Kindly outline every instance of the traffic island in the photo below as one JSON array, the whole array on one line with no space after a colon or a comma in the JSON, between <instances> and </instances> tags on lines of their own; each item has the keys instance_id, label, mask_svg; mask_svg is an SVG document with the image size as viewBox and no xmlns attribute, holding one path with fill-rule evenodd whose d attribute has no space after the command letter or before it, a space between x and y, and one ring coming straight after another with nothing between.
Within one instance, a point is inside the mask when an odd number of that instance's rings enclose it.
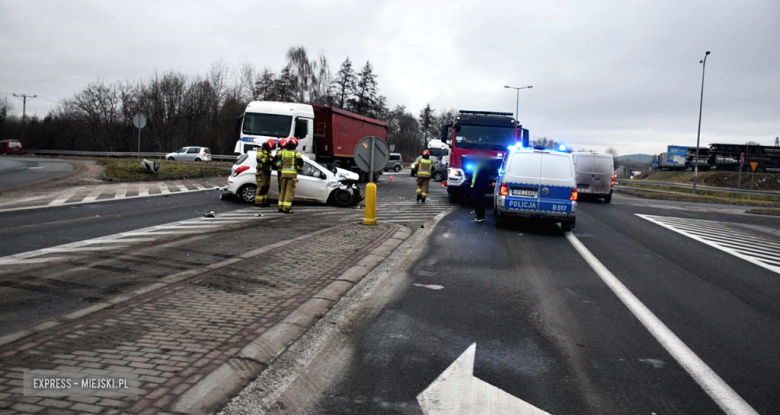
<instances>
[{"instance_id":1,"label":"traffic island","mask_svg":"<svg viewBox=\"0 0 780 415\"><path fill-rule=\"evenodd\" d=\"M232 256L205 266L169 275L133 294L106 300L98 307L79 312L50 324L43 323L37 333L0 346L0 408L10 414L50 411L54 413L149 414L155 413L210 414L222 406L330 309L347 292L411 234L409 228L381 223L377 226L344 225L329 227ZM137 373L140 382L139 395L132 397L24 397L21 378L26 369L70 370L102 369Z\"/></svg>"}]
</instances>

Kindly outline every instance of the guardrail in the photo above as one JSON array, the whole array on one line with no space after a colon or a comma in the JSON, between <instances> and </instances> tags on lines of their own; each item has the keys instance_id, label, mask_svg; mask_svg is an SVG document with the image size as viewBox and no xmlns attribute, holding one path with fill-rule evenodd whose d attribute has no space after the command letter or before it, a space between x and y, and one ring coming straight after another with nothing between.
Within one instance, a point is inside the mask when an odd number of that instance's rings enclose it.
<instances>
[{"instance_id":1,"label":"guardrail","mask_svg":"<svg viewBox=\"0 0 780 415\"><path fill-rule=\"evenodd\" d=\"M144 152L105 152L83 151L51 150L29 150L24 152L30 154L50 155L94 157L117 158L131 158L135 157L144 158L163 158L168 153ZM235 155L216 155L212 154L211 157L213 161L235 161L238 157Z\"/></svg>"},{"instance_id":2,"label":"guardrail","mask_svg":"<svg viewBox=\"0 0 780 415\"><path fill-rule=\"evenodd\" d=\"M701 190L714 191L728 193L763 195L775 196L780 197L780 191L753 190L747 189L726 188L720 187L697 185L697 189ZM617 179L617 183L629 183L659 186L665 186L692 189L692 184L679 183L636 180Z\"/></svg>"}]
</instances>

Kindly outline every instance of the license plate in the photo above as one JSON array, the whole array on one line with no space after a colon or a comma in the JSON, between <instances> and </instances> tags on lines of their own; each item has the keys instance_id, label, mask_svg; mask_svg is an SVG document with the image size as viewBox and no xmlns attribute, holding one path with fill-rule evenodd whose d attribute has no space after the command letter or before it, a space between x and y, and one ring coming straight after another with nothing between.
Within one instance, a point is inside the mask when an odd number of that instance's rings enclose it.
<instances>
[{"instance_id":1,"label":"license plate","mask_svg":"<svg viewBox=\"0 0 780 415\"><path fill-rule=\"evenodd\" d=\"M532 197L536 197L537 192L535 190L517 189L512 189L512 195L515 196Z\"/></svg>"},{"instance_id":2,"label":"license plate","mask_svg":"<svg viewBox=\"0 0 780 415\"><path fill-rule=\"evenodd\" d=\"M588 188L580 188L577 190L581 193L589 193L590 191L590 189Z\"/></svg>"}]
</instances>

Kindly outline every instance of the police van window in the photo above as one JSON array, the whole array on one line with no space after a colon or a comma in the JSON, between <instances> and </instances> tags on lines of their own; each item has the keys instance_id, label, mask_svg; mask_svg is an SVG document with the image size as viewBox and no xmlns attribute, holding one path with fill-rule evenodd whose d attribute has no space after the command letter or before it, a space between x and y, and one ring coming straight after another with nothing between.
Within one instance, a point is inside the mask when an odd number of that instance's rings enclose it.
<instances>
[{"instance_id":1,"label":"police van window","mask_svg":"<svg viewBox=\"0 0 780 415\"><path fill-rule=\"evenodd\" d=\"M512 155L510 162L508 163L509 167L506 174L511 176L524 177L532 177L537 178L539 177L539 173L541 158L541 153L517 153Z\"/></svg>"},{"instance_id":2,"label":"police van window","mask_svg":"<svg viewBox=\"0 0 780 415\"><path fill-rule=\"evenodd\" d=\"M569 157L563 155L553 154L551 153L542 158L541 165L541 178L558 179L568 179L572 178L573 174Z\"/></svg>"}]
</instances>

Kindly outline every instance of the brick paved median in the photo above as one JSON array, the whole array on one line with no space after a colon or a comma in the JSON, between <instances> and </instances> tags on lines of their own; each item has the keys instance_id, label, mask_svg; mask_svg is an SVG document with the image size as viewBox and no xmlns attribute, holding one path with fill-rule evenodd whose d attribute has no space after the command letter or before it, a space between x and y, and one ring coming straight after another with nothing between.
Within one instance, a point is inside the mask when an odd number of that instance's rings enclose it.
<instances>
[{"instance_id":1,"label":"brick paved median","mask_svg":"<svg viewBox=\"0 0 780 415\"><path fill-rule=\"evenodd\" d=\"M329 228L215 264L205 273L174 283L67 323L62 323L38 334L0 347L0 414L66 414L87 413L114 414L118 413L141 414L173 412L174 403L191 389L209 387L200 382L242 352L252 351L252 342L264 335L275 335L283 320L289 324L305 324L307 316L314 314L318 317L353 284L349 279L333 282L341 276L354 274L355 266L369 270L379 262L372 254L398 244L396 239L388 241L401 227L385 224L373 228L351 224ZM22 395L22 372L26 369L102 369L134 371L140 379L140 392L138 397L26 397ZM251 357L242 357L248 373L257 373L267 361ZM311 305L312 296L319 293L316 305Z\"/></svg>"}]
</instances>

